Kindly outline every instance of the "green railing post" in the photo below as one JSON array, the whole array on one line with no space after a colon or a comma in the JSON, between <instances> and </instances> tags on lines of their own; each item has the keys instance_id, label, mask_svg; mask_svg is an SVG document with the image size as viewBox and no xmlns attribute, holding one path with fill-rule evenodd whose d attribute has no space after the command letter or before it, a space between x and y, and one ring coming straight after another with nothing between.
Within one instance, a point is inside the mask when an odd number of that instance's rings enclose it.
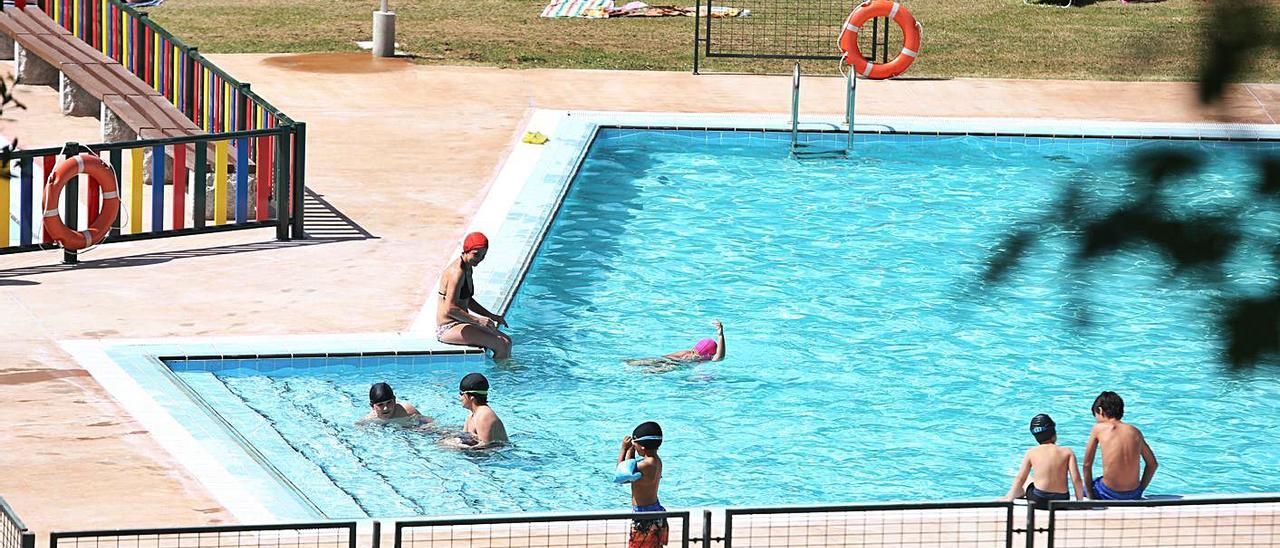
<instances>
[{"instance_id":1,"label":"green railing post","mask_svg":"<svg viewBox=\"0 0 1280 548\"><path fill-rule=\"evenodd\" d=\"M182 91L183 95L184 113L193 123L196 118L195 103L196 91L197 87L195 82L196 78L196 57L199 55L196 47L192 47L187 50L186 62L182 63L183 77L182 75L183 87Z\"/></svg>"},{"instance_id":2,"label":"green railing post","mask_svg":"<svg viewBox=\"0 0 1280 548\"><path fill-rule=\"evenodd\" d=\"M290 149L288 140L292 128L288 126L282 126L280 131L275 138L275 187L277 226L276 239L282 241L288 239L290 224L289 197L290 187L288 183L290 156Z\"/></svg>"},{"instance_id":3,"label":"green railing post","mask_svg":"<svg viewBox=\"0 0 1280 548\"><path fill-rule=\"evenodd\" d=\"M63 197L59 198L64 201L64 224L73 231L77 231L79 212L78 204L79 190L79 176L74 176L65 184ZM64 148L63 159L70 158L78 154L81 147L78 142L66 142ZM73 265L78 263L77 253L64 248L63 259L64 264Z\"/></svg>"},{"instance_id":4,"label":"green railing post","mask_svg":"<svg viewBox=\"0 0 1280 548\"><path fill-rule=\"evenodd\" d=\"M294 140L294 151L293 194L294 192L292 231L292 239L305 239L304 222L306 140L306 123L298 122L293 125L295 129Z\"/></svg>"}]
</instances>

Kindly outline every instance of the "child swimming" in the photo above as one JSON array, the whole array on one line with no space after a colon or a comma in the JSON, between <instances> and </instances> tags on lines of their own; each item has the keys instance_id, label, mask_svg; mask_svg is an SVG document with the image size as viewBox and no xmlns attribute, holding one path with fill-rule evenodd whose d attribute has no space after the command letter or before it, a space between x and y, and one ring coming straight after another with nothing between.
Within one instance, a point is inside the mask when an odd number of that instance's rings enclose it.
<instances>
[{"instance_id":1,"label":"child swimming","mask_svg":"<svg viewBox=\"0 0 1280 548\"><path fill-rule=\"evenodd\" d=\"M624 361L625 365L652 367L654 372L668 371L682 364L696 363L707 361L720 361L724 359L726 351L723 327L719 320L714 320L713 325L716 329L716 339L704 338L697 342L692 349L676 351L661 357L634 359Z\"/></svg>"}]
</instances>

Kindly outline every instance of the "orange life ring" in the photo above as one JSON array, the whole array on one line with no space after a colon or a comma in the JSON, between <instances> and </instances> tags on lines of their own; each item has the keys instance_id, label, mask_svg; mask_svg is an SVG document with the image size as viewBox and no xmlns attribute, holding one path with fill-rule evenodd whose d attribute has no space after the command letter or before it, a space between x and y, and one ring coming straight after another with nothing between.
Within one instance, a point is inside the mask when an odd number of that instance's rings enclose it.
<instances>
[{"instance_id":1,"label":"orange life ring","mask_svg":"<svg viewBox=\"0 0 1280 548\"><path fill-rule=\"evenodd\" d=\"M43 225L45 233L68 250L77 251L98 243L107 235L119 212L119 194L114 173L110 167L97 156L85 152L63 160L56 165L49 175L44 188L44 200ZM91 184L100 188L102 203L100 212L89 229L82 232L75 231L65 225L59 215L59 209L62 193L66 184L81 173L88 174Z\"/></svg>"},{"instance_id":2,"label":"orange life ring","mask_svg":"<svg viewBox=\"0 0 1280 548\"><path fill-rule=\"evenodd\" d=\"M857 73L871 79L888 79L905 72L919 54L921 41L920 24L903 5L890 0L867 0L851 12L839 36L839 46L843 53L843 62L852 66ZM876 17L887 17L893 19L901 29L903 34L903 49L896 57L887 63L879 64L867 61L859 50L858 41L858 34L866 21Z\"/></svg>"}]
</instances>

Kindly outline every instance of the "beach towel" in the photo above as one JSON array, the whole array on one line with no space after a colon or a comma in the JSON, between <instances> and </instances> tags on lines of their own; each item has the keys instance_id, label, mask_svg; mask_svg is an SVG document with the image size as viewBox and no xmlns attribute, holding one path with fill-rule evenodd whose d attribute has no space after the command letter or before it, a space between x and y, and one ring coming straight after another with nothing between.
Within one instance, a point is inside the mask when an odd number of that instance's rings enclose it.
<instances>
[{"instance_id":1,"label":"beach towel","mask_svg":"<svg viewBox=\"0 0 1280 548\"><path fill-rule=\"evenodd\" d=\"M551 0L550 4L545 7L540 16L548 18L566 17L589 18L608 18L608 10L613 8L614 4L613 0Z\"/></svg>"}]
</instances>

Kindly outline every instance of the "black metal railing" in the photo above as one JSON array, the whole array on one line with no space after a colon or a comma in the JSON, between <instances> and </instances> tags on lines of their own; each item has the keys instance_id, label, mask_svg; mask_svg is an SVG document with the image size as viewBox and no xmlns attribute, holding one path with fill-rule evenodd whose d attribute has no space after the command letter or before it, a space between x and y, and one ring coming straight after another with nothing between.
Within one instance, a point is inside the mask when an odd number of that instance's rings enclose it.
<instances>
[{"instance_id":1,"label":"black metal railing","mask_svg":"<svg viewBox=\"0 0 1280 548\"><path fill-rule=\"evenodd\" d=\"M35 537L33 533L29 532L25 525L4 499L0 497L0 548L35 548Z\"/></svg>"},{"instance_id":2,"label":"black metal railing","mask_svg":"<svg viewBox=\"0 0 1280 548\"><path fill-rule=\"evenodd\" d=\"M670 542L665 545L689 548L689 511L639 513L521 514L493 516L449 517L395 522L393 548L432 548L446 546L493 546L514 547L535 546L616 547L632 545L655 546L660 536Z\"/></svg>"},{"instance_id":3,"label":"black metal railing","mask_svg":"<svg viewBox=\"0 0 1280 548\"><path fill-rule=\"evenodd\" d=\"M1182 546L1210 547L1225 546L1280 546L1280 496L1258 496L1254 497L1163 499L1134 501L1055 501L1050 503L1047 530L1049 548L1120 546L1127 548Z\"/></svg>"},{"instance_id":4,"label":"black metal railing","mask_svg":"<svg viewBox=\"0 0 1280 548\"><path fill-rule=\"evenodd\" d=\"M801 507L732 508L725 510L723 548L743 548L765 546L863 546L930 547L935 546L972 547L1012 546L1014 529L1014 504L1006 501L958 501L929 503L889 503Z\"/></svg>"},{"instance_id":5,"label":"black metal railing","mask_svg":"<svg viewBox=\"0 0 1280 548\"><path fill-rule=\"evenodd\" d=\"M353 522L327 522L292 524L219 526L63 532L50 533L49 548L156 548L357 548L357 523Z\"/></svg>"},{"instance_id":6,"label":"black metal railing","mask_svg":"<svg viewBox=\"0 0 1280 548\"><path fill-rule=\"evenodd\" d=\"M728 508L717 529L712 510L703 510L700 531L690 531L690 511L639 513L620 512L548 513L438 517L394 521L393 548L431 548L464 546L523 547L569 546L584 547L659 546L737 548L768 546L954 547L1043 546L1061 548L1115 546L1130 548L1177 546L1280 546L1280 494L1223 498L1196 498L1169 500L1051 502L1046 527L1035 529L1032 520L1037 513L1019 503L1004 501L966 501L914 503L882 503L797 507ZM359 548L381 548L382 522L373 521L371 534L357 538L357 522L332 522L247 526L222 526L50 533L48 548L222 548ZM34 548L34 539L0 500L5 513L0 548ZM1015 513L1026 510L1026 528L1015 527Z\"/></svg>"}]
</instances>

